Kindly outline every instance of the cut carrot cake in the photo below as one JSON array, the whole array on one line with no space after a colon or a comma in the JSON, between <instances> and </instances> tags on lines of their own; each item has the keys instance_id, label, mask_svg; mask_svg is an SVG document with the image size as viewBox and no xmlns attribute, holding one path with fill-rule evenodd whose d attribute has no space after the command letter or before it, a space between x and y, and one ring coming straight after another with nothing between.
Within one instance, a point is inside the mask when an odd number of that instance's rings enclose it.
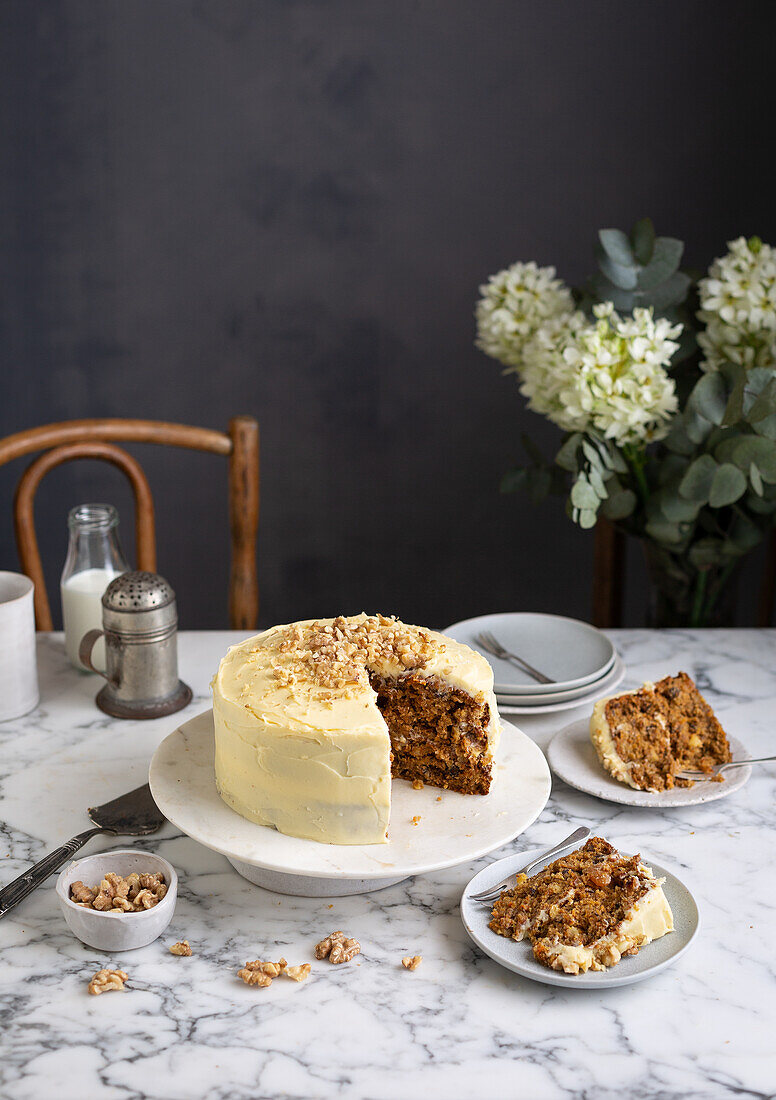
<instances>
[{"instance_id":1,"label":"cut carrot cake","mask_svg":"<svg viewBox=\"0 0 776 1100\"><path fill-rule=\"evenodd\" d=\"M603 970L618 963L623 955L635 955L639 948L673 930L673 917L662 887L664 879L655 879L651 869L641 863L639 855L624 857L603 838L593 837L580 849L551 863L534 876L518 875L516 887L502 893L493 908L489 927L498 934L519 941L527 939L532 943L534 957L545 966L571 974Z\"/></svg>"},{"instance_id":2,"label":"cut carrot cake","mask_svg":"<svg viewBox=\"0 0 776 1100\"><path fill-rule=\"evenodd\" d=\"M688 675L682 672L654 683L647 682L638 690L601 700L595 704L590 724L590 736L603 767L617 779L636 789L656 792L682 786L692 786L693 781L676 777L676 771L689 768L711 773L713 765L730 761L731 755L726 735L711 708Z\"/></svg>"},{"instance_id":3,"label":"cut carrot cake","mask_svg":"<svg viewBox=\"0 0 776 1100\"><path fill-rule=\"evenodd\" d=\"M242 816L290 835L339 844L381 843L386 841L390 810L392 776L468 794L489 793L493 758L500 730L491 669L483 657L466 646L440 634L379 615L362 615L280 625L229 649L213 682L216 784L222 799Z\"/></svg>"}]
</instances>

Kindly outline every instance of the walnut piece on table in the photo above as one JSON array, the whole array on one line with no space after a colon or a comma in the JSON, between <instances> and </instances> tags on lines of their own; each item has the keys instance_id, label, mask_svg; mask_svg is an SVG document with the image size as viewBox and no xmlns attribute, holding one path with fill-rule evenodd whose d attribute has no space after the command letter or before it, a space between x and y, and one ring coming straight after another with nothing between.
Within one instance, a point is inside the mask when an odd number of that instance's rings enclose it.
<instances>
[{"instance_id":1,"label":"walnut piece on table","mask_svg":"<svg viewBox=\"0 0 776 1100\"><path fill-rule=\"evenodd\" d=\"M114 990L119 991L124 991L124 984L128 979L127 973L118 969L113 969L103 968L96 973L91 979L88 986L88 993L94 995L99 995L106 991Z\"/></svg>"},{"instance_id":2,"label":"walnut piece on table","mask_svg":"<svg viewBox=\"0 0 776 1100\"><path fill-rule=\"evenodd\" d=\"M287 961L282 957L277 963L269 961L255 960L246 962L244 968L238 971L238 976L247 984L262 987L268 987L274 979L287 970Z\"/></svg>"},{"instance_id":3,"label":"walnut piece on table","mask_svg":"<svg viewBox=\"0 0 776 1100\"><path fill-rule=\"evenodd\" d=\"M351 961L361 950L361 945L357 940L347 937L343 931L334 931L316 945L314 952L316 959L328 958L331 963L336 965Z\"/></svg>"},{"instance_id":4,"label":"walnut piece on table","mask_svg":"<svg viewBox=\"0 0 776 1100\"><path fill-rule=\"evenodd\" d=\"M413 971L416 970L422 961L422 956L418 955L413 956L406 956L402 958L402 965L405 969Z\"/></svg>"},{"instance_id":5,"label":"walnut piece on table","mask_svg":"<svg viewBox=\"0 0 776 1100\"><path fill-rule=\"evenodd\" d=\"M169 951L174 955L184 957L188 957L192 956L192 950L188 941L189 940L183 940L175 943L170 946Z\"/></svg>"},{"instance_id":6,"label":"walnut piece on table","mask_svg":"<svg viewBox=\"0 0 776 1100\"><path fill-rule=\"evenodd\" d=\"M422 780L417 778L412 781L412 788L415 790L420 790L424 789L424 784Z\"/></svg>"},{"instance_id":7,"label":"walnut piece on table","mask_svg":"<svg viewBox=\"0 0 776 1100\"><path fill-rule=\"evenodd\" d=\"M285 976L297 982L303 981L311 974L311 964L304 963L297 966L287 966L284 971Z\"/></svg>"}]
</instances>

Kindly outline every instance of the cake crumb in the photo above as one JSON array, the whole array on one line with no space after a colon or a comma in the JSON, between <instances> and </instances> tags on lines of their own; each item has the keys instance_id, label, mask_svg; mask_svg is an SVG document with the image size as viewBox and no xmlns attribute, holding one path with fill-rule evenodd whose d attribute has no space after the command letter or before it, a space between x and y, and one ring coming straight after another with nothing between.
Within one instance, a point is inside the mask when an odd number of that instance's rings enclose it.
<instances>
[{"instance_id":1,"label":"cake crumb","mask_svg":"<svg viewBox=\"0 0 776 1100\"><path fill-rule=\"evenodd\" d=\"M437 802L441 802L442 801L442 797L441 796L437 796L436 800Z\"/></svg>"},{"instance_id":2,"label":"cake crumb","mask_svg":"<svg viewBox=\"0 0 776 1100\"><path fill-rule=\"evenodd\" d=\"M416 826L420 823L421 819L420 815L414 815L412 818L412 826Z\"/></svg>"}]
</instances>

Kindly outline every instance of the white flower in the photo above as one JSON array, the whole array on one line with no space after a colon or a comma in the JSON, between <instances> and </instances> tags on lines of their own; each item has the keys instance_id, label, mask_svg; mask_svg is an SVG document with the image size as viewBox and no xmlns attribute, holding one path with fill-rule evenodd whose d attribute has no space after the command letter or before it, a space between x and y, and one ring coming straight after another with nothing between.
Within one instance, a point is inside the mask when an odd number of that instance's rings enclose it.
<instances>
[{"instance_id":1,"label":"white flower","mask_svg":"<svg viewBox=\"0 0 776 1100\"><path fill-rule=\"evenodd\" d=\"M682 325L672 325L664 318L655 319L651 309L635 309L632 317L621 319L608 302L593 308L598 323L586 324L580 314L545 328L526 347L521 390L529 399L530 407L546 415L566 431L594 431L620 445L651 442L663 437L668 432L668 423L678 406L674 382L667 372Z\"/></svg>"},{"instance_id":2,"label":"white flower","mask_svg":"<svg viewBox=\"0 0 776 1100\"><path fill-rule=\"evenodd\" d=\"M702 368L707 371L717 370L723 362L729 361L749 368L757 366L776 367L776 250L756 238L746 239L741 237L728 243L729 252L712 263L707 277L699 281L700 309L697 317L706 324L706 331L698 334L698 341L705 355Z\"/></svg>"},{"instance_id":3,"label":"white flower","mask_svg":"<svg viewBox=\"0 0 776 1100\"><path fill-rule=\"evenodd\" d=\"M522 263L518 262L492 276L480 289L481 296L476 309L478 333L476 344L485 353L512 368L522 368L524 361L524 346L548 320L574 313L572 293L556 275L555 267L538 267L535 262Z\"/></svg>"}]
</instances>

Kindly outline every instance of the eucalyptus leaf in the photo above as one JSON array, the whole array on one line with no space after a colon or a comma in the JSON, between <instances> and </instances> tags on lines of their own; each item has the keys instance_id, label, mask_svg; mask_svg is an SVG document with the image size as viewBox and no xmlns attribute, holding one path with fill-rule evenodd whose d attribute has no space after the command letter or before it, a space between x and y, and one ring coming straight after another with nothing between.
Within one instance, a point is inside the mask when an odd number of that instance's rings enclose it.
<instances>
[{"instance_id":1,"label":"eucalyptus leaf","mask_svg":"<svg viewBox=\"0 0 776 1100\"><path fill-rule=\"evenodd\" d=\"M688 500L677 493L674 489L666 490L658 495L661 512L666 519L675 523L690 522L694 521L702 505L701 501Z\"/></svg>"},{"instance_id":2,"label":"eucalyptus leaf","mask_svg":"<svg viewBox=\"0 0 776 1100\"><path fill-rule=\"evenodd\" d=\"M606 464L602 455L598 448L591 442L587 439L583 439L582 446L582 450L584 455L587 459L591 467L595 469L606 468Z\"/></svg>"},{"instance_id":3,"label":"eucalyptus leaf","mask_svg":"<svg viewBox=\"0 0 776 1100\"><path fill-rule=\"evenodd\" d=\"M719 539L708 538L698 540L691 548L688 556L693 565L699 569L707 569L720 564L724 559L724 543Z\"/></svg>"},{"instance_id":4,"label":"eucalyptus leaf","mask_svg":"<svg viewBox=\"0 0 776 1100\"><path fill-rule=\"evenodd\" d=\"M611 301L616 309L622 312L631 312L637 302L634 292L620 289L601 273L597 273L592 276L590 283L594 298L598 302L604 302Z\"/></svg>"},{"instance_id":5,"label":"eucalyptus leaf","mask_svg":"<svg viewBox=\"0 0 776 1100\"><path fill-rule=\"evenodd\" d=\"M581 510L588 509L598 510L599 498L590 484L584 476L580 475L575 482L571 489L570 498L573 505Z\"/></svg>"},{"instance_id":6,"label":"eucalyptus leaf","mask_svg":"<svg viewBox=\"0 0 776 1100\"><path fill-rule=\"evenodd\" d=\"M688 399L687 408L700 415L715 425L721 425L724 418L728 400L728 391L723 376L718 372L712 372L702 376L693 389Z\"/></svg>"},{"instance_id":7,"label":"eucalyptus leaf","mask_svg":"<svg viewBox=\"0 0 776 1100\"><path fill-rule=\"evenodd\" d=\"M693 454L696 448L696 444L690 439L687 433L684 417L680 415L673 418L669 433L665 439L664 442L668 450L680 456L688 456Z\"/></svg>"},{"instance_id":8,"label":"eucalyptus leaf","mask_svg":"<svg viewBox=\"0 0 776 1100\"><path fill-rule=\"evenodd\" d=\"M647 265L652 258L655 241L655 232L653 224L650 218L644 218L635 223L631 233L632 248L636 258L640 264Z\"/></svg>"},{"instance_id":9,"label":"eucalyptus leaf","mask_svg":"<svg viewBox=\"0 0 776 1100\"><path fill-rule=\"evenodd\" d=\"M718 464L711 455L704 454L691 463L679 486L679 493L687 499L704 503L708 501Z\"/></svg>"},{"instance_id":10,"label":"eucalyptus leaf","mask_svg":"<svg viewBox=\"0 0 776 1100\"><path fill-rule=\"evenodd\" d=\"M598 265L602 273L616 286L625 290L634 290L637 285L638 271L637 267L625 266L614 261L599 244L596 248L596 257Z\"/></svg>"},{"instance_id":11,"label":"eucalyptus leaf","mask_svg":"<svg viewBox=\"0 0 776 1100\"><path fill-rule=\"evenodd\" d=\"M776 440L776 415L770 415L753 423L752 427L757 434L772 440Z\"/></svg>"},{"instance_id":12,"label":"eucalyptus leaf","mask_svg":"<svg viewBox=\"0 0 776 1100\"><path fill-rule=\"evenodd\" d=\"M608 492L600 473L596 468L591 467L588 471L587 476L589 482L599 500L603 500L607 498Z\"/></svg>"},{"instance_id":13,"label":"eucalyptus leaf","mask_svg":"<svg viewBox=\"0 0 776 1100\"><path fill-rule=\"evenodd\" d=\"M753 488L758 497L763 497L763 483L757 466L752 462L749 469L749 478Z\"/></svg>"},{"instance_id":14,"label":"eucalyptus leaf","mask_svg":"<svg viewBox=\"0 0 776 1100\"><path fill-rule=\"evenodd\" d=\"M715 457L721 462L732 462L743 472L748 475L751 464L755 464L763 481L776 484L776 443L769 439L755 435L745 435L724 440L715 450Z\"/></svg>"},{"instance_id":15,"label":"eucalyptus leaf","mask_svg":"<svg viewBox=\"0 0 776 1100\"><path fill-rule=\"evenodd\" d=\"M579 512L578 522L580 527L584 529L589 529L595 526L597 519L597 514L595 510L581 509Z\"/></svg>"},{"instance_id":16,"label":"eucalyptus leaf","mask_svg":"<svg viewBox=\"0 0 776 1100\"><path fill-rule=\"evenodd\" d=\"M762 542L763 532L755 523L739 511L737 515L728 541L734 545L736 554L746 554Z\"/></svg>"},{"instance_id":17,"label":"eucalyptus leaf","mask_svg":"<svg viewBox=\"0 0 776 1100\"><path fill-rule=\"evenodd\" d=\"M709 495L709 503L712 508L724 507L736 501L747 491L747 479L740 469L732 464L727 463L718 467L714 475Z\"/></svg>"},{"instance_id":18,"label":"eucalyptus leaf","mask_svg":"<svg viewBox=\"0 0 776 1100\"><path fill-rule=\"evenodd\" d=\"M640 289L645 290L653 289L666 281L678 270L684 248L683 243L677 239L665 237L660 237L655 243L652 258L648 265L638 273L638 285Z\"/></svg>"},{"instance_id":19,"label":"eucalyptus leaf","mask_svg":"<svg viewBox=\"0 0 776 1100\"><path fill-rule=\"evenodd\" d=\"M634 492L628 489L619 488L615 491L611 491L601 507L601 513L608 519L614 521L625 519L633 513L636 507L638 498Z\"/></svg>"},{"instance_id":20,"label":"eucalyptus leaf","mask_svg":"<svg viewBox=\"0 0 776 1100\"><path fill-rule=\"evenodd\" d=\"M636 261L627 235L619 229L601 229L598 234L601 245L614 262L626 267L636 267Z\"/></svg>"},{"instance_id":21,"label":"eucalyptus leaf","mask_svg":"<svg viewBox=\"0 0 776 1100\"><path fill-rule=\"evenodd\" d=\"M747 419L751 424L755 424L776 413L776 377L773 377L754 399L746 414Z\"/></svg>"},{"instance_id":22,"label":"eucalyptus leaf","mask_svg":"<svg viewBox=\"0 0 776 1100\"><path fill-rule=\"evenodd\" d=\"M675 544L681 543L684 537L684 533L679 523L672 523L666 520L650 520L645 527L645 533L658 543Z\"/></svg>"},{"instance_id":23,"label":"eucalyptus leaf","mask_svg":"<svg viewBox=\"0 0 776 1100\"><path fill-rule=\"evenodd\" d=\"M692 281L689 276L681 272L676 272L666 280L644 295L643 305L652 305L657 312L662 312L672 306L678 305L685 300Z\"/></svg>"},{"instance_id":24,"label":"eucalyptus leaf","mask_svg":"<svg viewBox=\"0 0 776 1100\"><path fill-rule=\"evenodd\" d=\"M576 473L578 466L577 454L583 437L580 433L573 433L565 441L558 452L555 457L555 463L565 470Z\"/></svg>"},{"instance_id":25,"label":"eucalyptus leaf","mask_svg":"<svg viewBox=\"0 0 776 1100\"><path fill-rule=\"evenodd\" d=\"M703 443L709 435L713 426L712 422L690 408L687 408L683 416L685 431L689 439L697 445Z\"/></svg>"}]
</instances>

